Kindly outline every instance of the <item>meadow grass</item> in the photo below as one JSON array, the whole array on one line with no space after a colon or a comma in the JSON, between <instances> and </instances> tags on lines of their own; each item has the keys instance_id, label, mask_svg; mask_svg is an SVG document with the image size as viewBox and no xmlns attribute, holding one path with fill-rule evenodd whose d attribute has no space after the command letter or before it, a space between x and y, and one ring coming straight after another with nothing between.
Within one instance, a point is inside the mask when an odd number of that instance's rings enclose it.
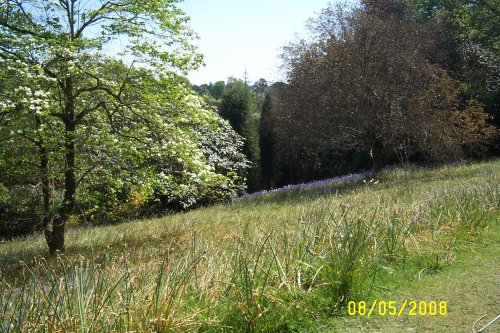
<instances>
[{"instance_id":1,"label":"meadow grass","mask_svg":"<svg viewBox=\"0 0 500 333\"><path fill-rule=\"evenodd\" d=\"M480 243L492 229L498 228L500 160L487 163L451 166L431 170L422 168L388 170L366 179L302 188L239 200L229 204L158 218L90 229L77 228L67 231L67 252L57 257L49 257L42 235L0 244L0 332L168 332L185 331L208 332L298 332L315 330L318 322L345 315L348 300L366 299L390 286L393 273L406 279L436 274L453 263L459 243L464 241Z\"/></svg>"}]
</instances>

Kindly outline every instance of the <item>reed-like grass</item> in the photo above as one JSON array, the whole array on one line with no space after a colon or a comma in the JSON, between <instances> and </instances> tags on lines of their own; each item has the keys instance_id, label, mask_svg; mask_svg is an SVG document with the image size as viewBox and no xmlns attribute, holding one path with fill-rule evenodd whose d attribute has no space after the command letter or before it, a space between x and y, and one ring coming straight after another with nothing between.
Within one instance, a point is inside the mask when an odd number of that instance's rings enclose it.
<instances>
[{"instance_id":1,"label":"reed-like grass","mask_svg":"<svg viewBox=\"0 0 500 333\"><path fill-rule=\"evenodd\" d=\"M341 315L348 300L365 298L375 286L379 275L388 270L412 270L416 274L430 274L453 261L453 252L457 239L480 240L483 233L498 225L500 161L435 169L390 170L368 179L295 189L290 192L250 198L226 205L150 220L97 228L69 230L67 237L67 253L56 258L47 256L43 237L39 236L0 245L0 332L166 332L189 331L232 332L277 332L306 331L324 316Z\"/></svg>"}]
</instances>

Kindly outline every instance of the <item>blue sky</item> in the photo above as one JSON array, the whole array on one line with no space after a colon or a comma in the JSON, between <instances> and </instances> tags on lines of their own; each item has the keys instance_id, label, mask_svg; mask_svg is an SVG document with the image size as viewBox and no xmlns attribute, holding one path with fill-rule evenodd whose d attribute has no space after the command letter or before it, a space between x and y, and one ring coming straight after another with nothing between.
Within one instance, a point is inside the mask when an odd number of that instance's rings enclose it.
<instances>
[{"instance_id":1,"label":"blue sky","mask_svg":"<svg viewBox=\"0 0 500 333\"><path fill-rule=\"evenodd\" d=\"M189 25L196 31L200 38L196 43L199 47L199 51L205 56L205 67L187 75L193 84L200 84L222 80L226 81L229 76L243 78L245 66L251 83L261 78L272 82L281 80L284 76L280 73L278 56L281 47L296 39L295 34L306 38L305 21L309 18L314 17L332 1L324 0L185 0L178 5L191 19Z\"/></svg>"}]
</instances>

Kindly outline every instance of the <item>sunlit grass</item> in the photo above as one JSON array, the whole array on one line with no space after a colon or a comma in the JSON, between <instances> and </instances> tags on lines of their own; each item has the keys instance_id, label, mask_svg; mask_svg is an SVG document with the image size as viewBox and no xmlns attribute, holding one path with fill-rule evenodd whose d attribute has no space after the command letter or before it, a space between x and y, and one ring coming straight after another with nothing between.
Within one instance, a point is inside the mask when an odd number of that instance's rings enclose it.
<instances>
[{"instance_id":1,"label":"sunlit grass","mask_svg":"<svg viewBox=\"0 0 500 333\"><path fill-rule=\"evenodd\" d=\"M310 187L245 199L233 203L165 217L91 229L74 229L67 232L67 252L56 259L48 257L43 236L0 245L0 332L58 332L201 331L282 332L306 330L307 325L314 325L315 318L342 314L346 300L367 297L383 270L408 270L421 275L437 273L444 265L453 263L456 240L480 241L482 234L498 224L500 161L487 163L445 167L433 170L418 168L390 170L363 180Z\"/></svg>"}]
</instances>

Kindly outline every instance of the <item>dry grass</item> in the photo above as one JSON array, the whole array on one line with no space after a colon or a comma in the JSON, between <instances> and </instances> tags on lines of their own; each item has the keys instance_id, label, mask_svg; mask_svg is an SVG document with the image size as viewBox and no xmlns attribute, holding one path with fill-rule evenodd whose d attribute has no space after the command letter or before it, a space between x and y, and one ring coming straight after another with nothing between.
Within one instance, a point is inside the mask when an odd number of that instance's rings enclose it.
<instances>
[{"instance_id":1,"label":"dry grass","mask_svg":"<svg viewBox=\"0 0 500 333\"><path fill-rule=\"evenodd\" d=\"M230 204L154 219L92 229L74 229L67 232L67 252L58 258L46 258L46 246L41 236L0 245L0 332L65 332L190 331L300 331L305 329L303 318L313 320L341 312L347 299L367 296L382 265L399 270L403 262L413 262L413 269L434 272L453 260L456 239L479 240L482 233L498 220L500 161L451 167L433 170L415 169L409 172L397 169L378 175L376 181L352 182L319 189L311 188L239 201Z\"/></svg>"}]
</instances>

